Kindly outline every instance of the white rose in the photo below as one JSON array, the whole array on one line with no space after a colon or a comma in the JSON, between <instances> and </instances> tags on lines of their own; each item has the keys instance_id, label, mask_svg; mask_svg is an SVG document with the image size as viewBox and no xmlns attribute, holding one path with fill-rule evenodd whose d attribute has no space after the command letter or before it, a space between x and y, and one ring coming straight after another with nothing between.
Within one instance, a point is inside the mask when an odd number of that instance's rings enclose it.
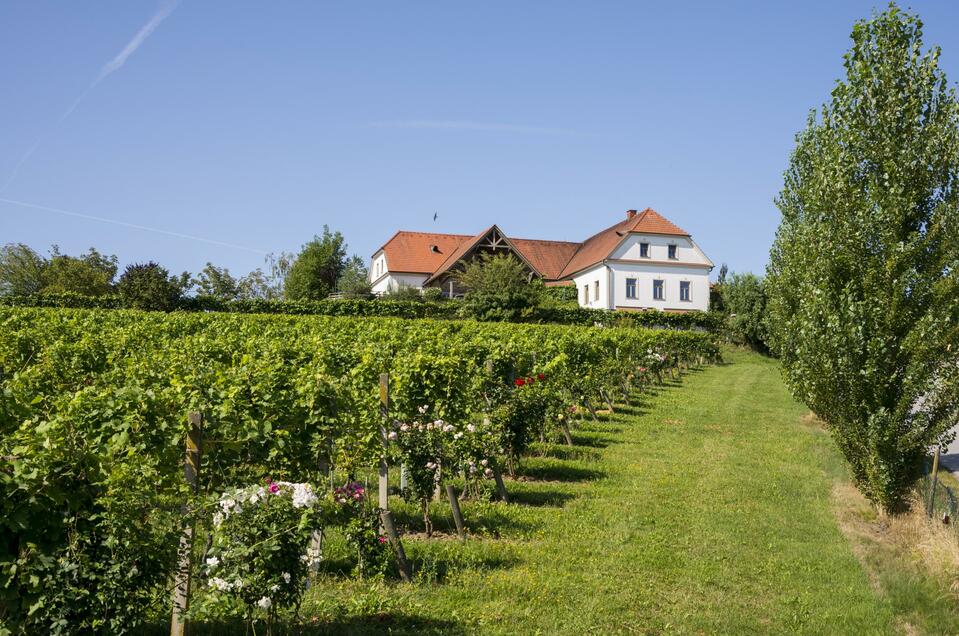
<instances>
[{"instance_id":1,"label":"white rose","mask_svg":"<svg viewBox=\"0 0 959 636\"><path fill-rule=\"evenodd\" d=\"M272 600L268 597L264 596L256 602L258 606L263 609L269 609L272 605Z\"/></svg>"}]
</instances>

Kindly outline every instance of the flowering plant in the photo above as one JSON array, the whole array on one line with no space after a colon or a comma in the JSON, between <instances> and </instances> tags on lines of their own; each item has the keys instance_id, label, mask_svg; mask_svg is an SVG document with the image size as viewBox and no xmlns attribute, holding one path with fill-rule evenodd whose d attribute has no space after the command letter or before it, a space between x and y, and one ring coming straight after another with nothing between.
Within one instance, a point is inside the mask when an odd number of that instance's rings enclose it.
<instances>
[{"instance_id":1,"label":"flowering plant","mask_svg":"<svg viewBox=\"0 0 959 636\"><path fill-rule=\"evenodd\" d=\"M442 481L444 472L451 475L461 470L469 478L491 478L490 458L493 452L496 438L487 426L472 423L455 425L440 419L430 421L414 421L410 423L395 421L387 436L392 445L394 454L406 467L410 485L406 495L409 499L421 501L427 533L431 534L432 528L428 513L428 502ZM418 410L420 417L427 420L428 407L422 405Z\"/></svg>"},{"instance_id":2,"label":"flowering plant","mask_svg":"<svg viewBox=\"0 0 959 636\"><path fill-rule=\"evenodd\" d=\"M337 513L330 497L320 498L309 483L270 482L264 485L255 485L223 492L216 504L217 508L213 516L212 544L201 571L209 591L194 608L197 614L241 611L248 622L262 616L271 625L279 608L298 607L307 581L308 568L319 560L319 554L308 550L312 532Z\"/></svg>"}]
</instances>

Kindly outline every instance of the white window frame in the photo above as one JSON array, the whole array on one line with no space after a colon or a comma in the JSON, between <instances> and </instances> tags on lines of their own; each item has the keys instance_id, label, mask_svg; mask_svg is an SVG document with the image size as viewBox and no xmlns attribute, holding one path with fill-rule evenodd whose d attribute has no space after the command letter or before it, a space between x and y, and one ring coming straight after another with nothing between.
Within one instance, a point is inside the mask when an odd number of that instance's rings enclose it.
<instances>
[{"instance_id":1,"label":"white window frame","mask_svg":"<svg viewBox=\"0 0 959 636\"><path fill-rule=\"evenodd\" d=\"M665 300L665 283L663 279L654 279L652 288L653 300ZM657 288L660 294L657 297Z\"/></svg>"},{"instance_id":2,"label":"white window frame","mask_svg":"<svg viewBox=\"0 0 959 636\"><path fill-rule=\"evenodd\" d=\"M597 280L595 281L594 282L594 301L598 302L600 298L600 284L598 280Z\"/></svg>"},{"instance_id":3,"label":"white window frame","mask_svg":"<svg viewBox=\"0 0 959 636\"><path fill-rule=\"evenodd\" d=\"M674 244L668 245L668 250L667 255L670 260L678 260L678 246Z\"/></svg>"},{"instance_id":4,"label":"white window frame","mask_svg":"<svg viewBox=\"0 0 959 636\"><path fill-rule=\"evenodd\" d=\"M690 281L680 281L680 301L685 302L691 302L691 286ZM685 290L685 298L683 298Z\"/></svg>"},{"instance_id":5,"label":"white window frame","mask_svg":"<svg viewBox=\"0 0 959 636\"><path fill-rule=\"evenodd\" d=\"M638 297L637 290L637 278L625 278L625 297L628 299L635 299Z\"/></svg>"}]
</instances>

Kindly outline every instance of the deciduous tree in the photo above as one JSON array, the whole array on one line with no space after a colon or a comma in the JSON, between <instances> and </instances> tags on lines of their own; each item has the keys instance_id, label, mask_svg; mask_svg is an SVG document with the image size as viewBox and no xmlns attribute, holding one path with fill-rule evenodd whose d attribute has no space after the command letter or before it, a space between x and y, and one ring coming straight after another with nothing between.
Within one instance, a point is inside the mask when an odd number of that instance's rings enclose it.
<instances>
[{"instance_id":1,"label":"deciduous tree","mask_svg":"<svg viewBox=\"0 0 959 636\"><path fill-rule=\"evenodd\" d=\"M939 49L924 50L920 19L891 5L886 11L854 25L851 50L845 55L846 78L835 85L830 102L809 117L807 128L798 135L778 204L783 217L771 252L767 283L774 349L782 359L788 384L797 396L827 422L862 491L881 508L896 509L919 474L930 445L942 439L956 422L959 393L959 130L959 109L955 92L939 66Z\"/></svg>"}]
</instances>

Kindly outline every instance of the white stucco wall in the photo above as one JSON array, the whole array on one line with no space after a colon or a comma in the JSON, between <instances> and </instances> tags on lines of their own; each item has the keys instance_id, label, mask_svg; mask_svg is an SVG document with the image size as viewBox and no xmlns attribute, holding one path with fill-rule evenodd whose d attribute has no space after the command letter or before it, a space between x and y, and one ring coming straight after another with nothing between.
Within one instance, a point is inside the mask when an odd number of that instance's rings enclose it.
<instances>
[{"instance_id":1,"label":"white stucco wall","mask_svg":"<svg viewBox=\"0 0 959 636\"><path fill-rule=\"evenodd\" d=\"M601 264L589 269L585 270L573 278L575 284L577 289L577 295L580 306L590 308L601 308L606 309L611 308L609 294L609 270L605 265ZM583 288L588 285L589 287L588 300L584 303L584 295ZM599 285L599 298L597 301L595 293L595 286L598 281Z\"/></svg>"},{"instance_id":2,"label":"white stucco wall","mask_svg":"<svg viewBox=\"0 0 959 636\"><path fill-rule=\"evenodd\" d=\"M707 311L709 302L709 268L703 267L676 265L662 265L626 262L613 262L609 266L612 273L613 301L612 308L639 309L654 309L677 311ZM653 299L653 280L663 280L664 292L664 300ZM636 299L626 298L626 278L636 278ZM690 301L680 301L680 281L688 281L690 285Z\"/></svg>"},{"instance_id":3,"label":"white stucco wall","mask_svg":"<svg viewBox=\"0 0 959 636\"><path fill-rule=\"evenodd\" d=\"M691 263L707 265L713 265L708 258L691 239L687 237L646 234L630 234L613 252L609 258L617 260L644 261L671 261L668 257L668 245L676 245L676 263ZM641 243L649 243L649 255L645 258L640 256L641 250Z\"/></svg>"},{"instance_id":4,"label":"white stucco wall","mask_svg":"<svg viewBox=\"0 0 959 636\"><path fill-rule=\"evenodd\" d=\"M378 295L383 294L390 290L395 290L404 286L413 287L421 289L429 275L422 274L389 273L378 279L374 278L372 286L373 293Z\"/></svg>"},{"instance_id":5,"label":"white stucco wall","mask_svg":"<svg viewBox=\"0 0 959 636\"><path fill-rule=\"evenodd\" d=\"M370 281L375 281L388 271L385 253L382 250L373 255L369 269Z\"/></svg>"}]
</instances>

